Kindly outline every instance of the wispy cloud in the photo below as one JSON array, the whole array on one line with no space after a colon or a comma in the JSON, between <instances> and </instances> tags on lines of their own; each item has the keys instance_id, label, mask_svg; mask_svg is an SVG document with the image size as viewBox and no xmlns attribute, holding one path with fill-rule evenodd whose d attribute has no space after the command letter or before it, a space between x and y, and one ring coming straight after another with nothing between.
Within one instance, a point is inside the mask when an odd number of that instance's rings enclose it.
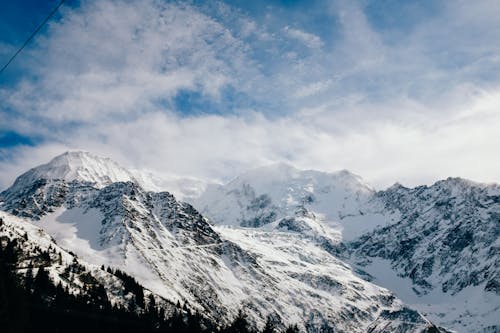
<instances>
[{"instance_id":1,"label":"wispy cloud","mask_svg":"<svg viewBox=\"0 0 500 333\"><path fill-rule=\"evenodd\" d=\"M401 35L374 26L365 2L342 1L319 3L337 25L313 29L263 10L262 17L221 2L205 8L191 4L150 1L105 1L84 1L80 8L66 8L60 21L52 22L46 34L37 39L31 51L24 55L24 77L17 84L0 86L0 129L39 139L33 147L5 147L0 157L0 187L7 185L15 174L68 148L80 148L111 156L128 166L216 179L233 176L244 169L276 161L288 161L300 167L328 170L347 168L362 175L377 186L385 186L395 181L415 184L453 175L488 181L500 180L497 175L500 160L494 152L500 144L498 107L500 103L500 48L497 42L500 37L499 6L494 2L444 4L438 13L416 22ZM205 112L192 113L189 97L200 96L207 106ZM180 95L188 97L180 103Z\"/></svg>"},{"instance_id":2,"label":"wispy cloud","mask_svg":"<svg viewBox=\"0 0 500 333\"><path fill-rule=\"evenodd\" d=\"M287 35L300 41L310 48L321 48L323 45L323 41L322 43L321 38L313 34L297 29L287 26L283 29Z\"/></svg>"},{"instance_id":3,"label":"wispy cloud","mask_svg":"<svg viewBox=\"0 0 500 333\"><path fill-rule=\"evenodd\" d=\"M326 80L312 83L308 85L301 87L295 92L295 96L299 98L309 97L318 93L326 90L332 84L333 80L332 79L328 79Z\"/></svg>"}]
</instances>

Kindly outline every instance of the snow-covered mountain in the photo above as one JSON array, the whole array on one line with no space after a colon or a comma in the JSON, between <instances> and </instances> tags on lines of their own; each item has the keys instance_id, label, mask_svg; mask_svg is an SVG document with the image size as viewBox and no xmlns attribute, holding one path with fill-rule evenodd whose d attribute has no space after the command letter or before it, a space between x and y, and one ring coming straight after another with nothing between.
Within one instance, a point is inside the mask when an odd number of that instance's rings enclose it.
<instances>
[{"instance_id":1,"label":"snow-covered mountain","mask_svg":"<svg viewBox=\"0 0 500 333\"><path fill-rule=\"evenodd\" d=\"M22 276L26 279L33 278L42 267L48 273L54 285L58 285L73 294L85 295L89 293L91 289L95 290L97 286L102 286L106 300L112 301L112 304L127 308L132 306L130 300L137 300L138 295L128 288L123 277L110 270L105 270L100 266L86 261L57 243L52 236L28 220L14 216L0 210L0 244L5 249L6 240L16 244L19 251L16 262L16 273ZM146 302L153 297L156 304L160 305L169 313L176 307L173 303L156 295L156 294L140 286L141 296ZM134 308L138 302L133 302Z\"/></svg>"},{"instance_id":2,"label":"snow-covered mountain","mask_svg":"<svg viewBox=\"0 0 500 333\"><path fill-rule=\"evenodd\" d=\"M315 171L302 171L286 165L280 164L261 168L245 173L226 185L209 186L204 194L192 201L193 205L219 225L231 224L265 230L292 231L314 240L325 250L351 263L362 277L392 290L405 301L424 313L435 322L462 332L500 331L500 322L496 315L500 310L500 257L499 253L500 217L500 186L479 184L461 179L452 178L439 182L429 187L425 186L409 189L397 184L385 191L374 191L358 177L348 172L326 173Z\"/></svg>"},{"instance_id":3,"label":"snow-covered mountain","mask_svg":"<svg viewBox=\"0 0 500 333\"><path fill-rule=\"evenodd\" d=\"M391 331L412 332L430 332L438 329L417 312L408 308L389 291L356 276L350 266L334 256L339 239L322 223L326 218L309 213L302 203L289 196L289 207L277 201L276 220L259 229L250 229L231 226L213 225L189 204L177 201L169 192L154 192L144 189L137 177L110 160L79 152L72 152L57 157L47 164L33 169L18 177L13 186L0 194L2 217L13 227L30 223L48 233L62 250L71 251L91 265L106 265L121 269L134 277L157 296L175 303L179 300L222 324L235 316L239 308L244 308L253 321L261 326L269 313L279 317L284 324L298 323L303 329L312 332L327 328L340 332L384 332ZM374 191L361 183L358 178L345 172L323 178L313 172L310 183L324 193L305 200L321 207L331 207L330 213L340 217L358 212L358 206L367 200ZM305 185L298 180L294 189L298 191ZM328 195L344 202L327 202ZM267 194L272 198L278 198L281 192ZM279 169L270 179L283 173ZM290 169L289 174L294 175L298 172Z\"/></svg>"},{"instance_id":4,"label":"snow-covered mountain","mask_svg":"<svg viewBox=\"0 0 500 333\"><path fill-rule=\"evenodd\" d=\"M472 332L482 329L500 330L498 315L500 306L500 186L495 184L480 184L458 178L449 178L438 182L431 186L421 186L411 189L398 185L377 193L373 199L382 202L387 213L397 211L401 217L397 222L363 235L349 244L360 267L372 274L377 282L391 287L404 299L427 314L434 320L450 327L460 327L464 331ZM387 269L392 269L395 274L387 274Z\"/></svg>"},{"instance_id":5,"label":"snow-covered mountain","mask_svg":"<svg viewBox=\"0 0 500 333\"><path fill-rule=\"evenodd\" d=\"M115 182L125 181L135 181L133 175L127 170L123 168L111 159L97 156L87 152L77 151L71 151L55 157L49 162L31 169L18 177L12 186L8 189L6 194L18 195L18 192L24 189L29 185L40 179L51 180L77 181L86 183L90 183L94 187L101 188Z\"/></svg>"},{"instance_id":6,"label":"snow-covered mountain","mask_svg":"<svg viewBox=\"0 0 500 333\"><path fill-rule=\"evenodd\" d=\"M129 171L131 172L135 181L140 184L143 189L156 192L167 191L175 196L177 200L185 201L189 201L200 196L206 189L208 182L194 177L179 176L174 174L162 173L161 174L156 172L133 169Z\"/></svg>"},{"instance_id":7,"label":"snow-covered mountain","mask_svg":"<svg viewBox=\"0 0 500 333\"><path fill-rule=\"evenodd\" d=\"M87 183L93 187L98 188L102 188L115 182L132 182L138 184L146 190L158 192L167 190L178 198L182 200L200 196L205 190L207 183L199 179L191 177L181 177L176 175L160 174L150 171L145 171L133 169L126 169L122 167L117 163L109 158L101 157L88 152L78 151L69 151L57 156L47 163L36 167L26 172L17 178L12 186L4 194L6 197L10 191L16 196L22 190L35 181L42 179L47 180L54 180L77 181L83 183Z\"/></svg>"},{"instance_id":8,"label":"snow-covered mountain","mask_svg":"<svg viewBox=\"0 0 500 333\"><path fill-rule=\"evenodd\" d=\"M280 163L256 169L241 175L226 185L210 185L203 194L191 202L204 214L218 224L231 225L237 225L245 227L258 227L294 213L297 208L304 207L323 214L326 220L338 220L344 216L358 214L361 207L370 198L374 191L357 176L345 170L335 173L325 173L311 170L303 171L288 165Z\"/></svg>"}]
</instances>

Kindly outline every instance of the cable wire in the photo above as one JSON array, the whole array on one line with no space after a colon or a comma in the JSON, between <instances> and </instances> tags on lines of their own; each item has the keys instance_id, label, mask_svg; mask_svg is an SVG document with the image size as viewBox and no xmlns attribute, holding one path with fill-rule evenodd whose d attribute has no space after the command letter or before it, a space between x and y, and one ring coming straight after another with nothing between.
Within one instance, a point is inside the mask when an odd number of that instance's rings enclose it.
<instances>
[{"instance_id":1,"label":"cable wire","mask_svg":"<svg viewBox=\"0 0 500 333\"><path fill-rule=\"evenodd\" d=\"M25 47L35 36L47 22L58 10L65 1L66 0L61 0L58 4L49 14L44 20L35 30L24 43L9 60L0 70L0 74L4 73L3 72L10 64L16 57Z\"/></svg>"}]
</instances>

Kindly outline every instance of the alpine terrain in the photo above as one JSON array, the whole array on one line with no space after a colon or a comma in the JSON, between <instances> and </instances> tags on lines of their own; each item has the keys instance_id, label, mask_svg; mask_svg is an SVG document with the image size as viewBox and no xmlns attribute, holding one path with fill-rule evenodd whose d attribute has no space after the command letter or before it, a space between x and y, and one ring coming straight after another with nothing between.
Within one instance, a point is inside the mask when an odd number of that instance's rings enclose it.
<instances>
[{"instance_id":1,"label":"alpine terrain","mask_svg":"<svg viewBox=\"0 0 500 333\"><path fill-rule=\"evenodd\" d=\"M500 232L500 186L479 184L461 179L448 179L432 185L410 189L397 185L379 193L363 182L361 178L347 171L332 173L299 170L284 164L272 165L247 172L225 185L209 184L190 178L160 180L148 173L123 168L111 160L85 152L68 152L19 176L10 187L0 194L0 253L15 253L16 274L27 286L31 276L45 274L46 278L70 295L88 295L87 303L109 302L113 306L127 309L129 314L143 315L154 310L156 321L179 314L197 314L205 330L216 330L230 325L245 313L252 329L261 330L271 321L279 332L296 325L301 332L498 332L500 323L496 315L500 310L499 236ZM175 194L190 202L178 201ZM48 293L44 298L56 299ZM173 186L174 195L167 191Z\"/></svg>"},{"instance_id":2,"label":"alpine terrain","mask_svg":"<svg viewBox=\"0 0 500 333\"><path fill-rule=\"evenodd\" d=\"M254 227L258 230L294 232L302 237L315 240L323 249L349 263L358 276L390 289L402 300L434 322L460 332L500 332L500 251L500 186L496 184L481 184L458 178L449 178L438 182L431 186L420 186L409 190L398 183L384 191L376 191L363 182L361 178L347 171L332 173L299 170L287 165L277 164L247 172L225 185L210 185L201 197L193 201L193 205L214 222L223 225L230 224L243 227Z\"/></svg>"}]
</instances>

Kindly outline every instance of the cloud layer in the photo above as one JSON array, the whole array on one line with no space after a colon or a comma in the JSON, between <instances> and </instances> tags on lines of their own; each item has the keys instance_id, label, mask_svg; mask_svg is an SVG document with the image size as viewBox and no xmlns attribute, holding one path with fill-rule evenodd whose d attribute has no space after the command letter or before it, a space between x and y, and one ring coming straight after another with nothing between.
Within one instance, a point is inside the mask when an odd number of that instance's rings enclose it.
<instances>
[{"instance_id":1,"label":"cloud layer","mask_svg":"<svg viewBox=\"0 0 500 333\"><path fill-rule=\"evenodd\" d=\"M257 13L222 2L198 5L178 2L105 0L82 2L79 7L63 9L61 20L54 22L23 57L23 77L16 82L0 86L0 129L32 138L34 145L0 148L0 188L7 187L20 172L67 149L83 149L110 156L127 166L210 179L225 180L248 168L274 162L288 162L300 167L331 171L346 168L361 175L377 187L387 186L396 181L411 185L431 182L447 176L461 176L480 181L499 181L500 159L495 152L500 145L500 48L497 41L500 37L500 7L494 1L445 3L425 15L413 8L399 22L388 22L376 16L373 2L316 2L310 7L330 17L332 23L316 27L307 23L316 17L301 15L300 9L263 6Z\"/></svg>"}]
</instances>

